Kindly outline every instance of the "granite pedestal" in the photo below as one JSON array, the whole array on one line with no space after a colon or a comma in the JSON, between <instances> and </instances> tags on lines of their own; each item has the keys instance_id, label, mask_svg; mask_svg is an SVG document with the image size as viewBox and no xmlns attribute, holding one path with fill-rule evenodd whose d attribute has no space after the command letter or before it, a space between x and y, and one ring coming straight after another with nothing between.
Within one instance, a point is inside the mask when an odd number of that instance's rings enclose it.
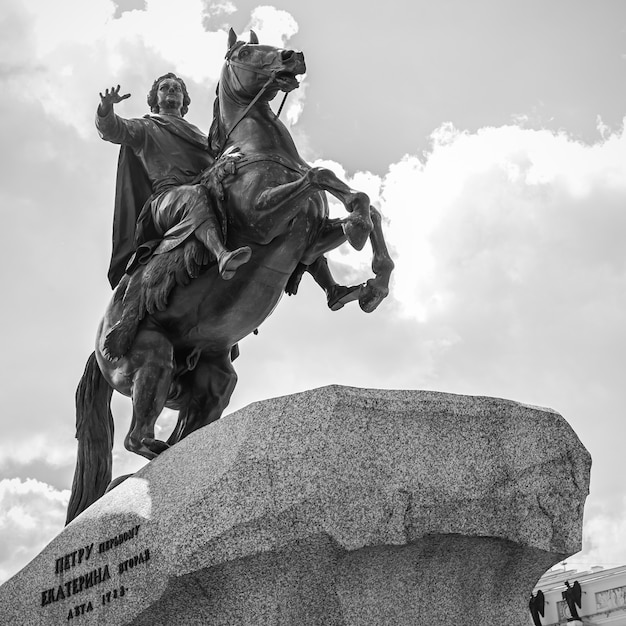
<instances>
[{"instance_id":1,"label":"granite pedestal","mask_svg":"<svg viewBox=\"0 0 626 626\"><path fill-rule=\"evenodd\" d=\"M4 624L211 625L429 625L528 626L528 599L535 583L548 568L580 549L583 506L589 483L590 457L570 427L558 413L505 400L422 391L372 390L333 386L253 404L191 435L112 490L66 527L30 564L0 588L0 623Z\"/></svg>"}]
</instances>

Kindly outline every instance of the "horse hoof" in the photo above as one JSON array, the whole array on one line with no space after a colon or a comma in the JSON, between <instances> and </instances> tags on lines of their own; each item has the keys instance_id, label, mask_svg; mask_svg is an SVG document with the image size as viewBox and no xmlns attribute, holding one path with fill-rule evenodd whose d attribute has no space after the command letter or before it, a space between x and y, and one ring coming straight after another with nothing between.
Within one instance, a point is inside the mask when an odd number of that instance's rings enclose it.
<instances>
[{"instance_id":1,"label":"horse hoof","mask_svg":"<svg viewBox=\"0 0 626 626\"><path fill-rule=\"evenodd\" d=\"M159 455L170 447L166 442L159 440L151 438L145 438L141 439L141 444L156 455Z\"/></svg>"},{"instance_id":2,"label":"horse hoof","mask_svg":"<svg viewBox=\"0 0 626 626\"><path fill-rule=\"evenodd\" d=\"M343 226L343 230L350 245L357 250L362 250L373 228L372 219L368 219L364 216L353 213L348 216Z\"/></svg>"},{"instance_id":3,"label":"horse hoof","mask_svg":"<svg viewBox=\"0 0 626 626\"><path fill-rule=\"evenodd\" d=\"M369 280L359 296L359 305L362 310L367 313L373 312L379 305L382 301L389 293L389 289L385 287L377 287Z\"/></svg>"}]
</instances>

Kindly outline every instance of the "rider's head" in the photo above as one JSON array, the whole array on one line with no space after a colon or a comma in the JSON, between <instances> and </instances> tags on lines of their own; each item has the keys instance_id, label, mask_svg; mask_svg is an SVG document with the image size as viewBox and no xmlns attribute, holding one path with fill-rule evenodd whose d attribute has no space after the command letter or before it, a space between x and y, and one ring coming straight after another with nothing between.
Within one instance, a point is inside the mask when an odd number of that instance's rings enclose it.
<instances>
[{"instance_id":1,"label":"rider's head","mask_svg":"<svg viewBox=\"0 0 626 626\"><path fill-rule=\"evenodd\" d=\"M147 102L152 113L159 113L160 109L159 104L159 86L161 82L167 79L173 79L179 83L182 91L182 100L181 115L183 116L187 113L189 105L191 101L184 81L173 73L170 72L156 79L153 84L147 97Z\"/></svg>"}]
</instances>

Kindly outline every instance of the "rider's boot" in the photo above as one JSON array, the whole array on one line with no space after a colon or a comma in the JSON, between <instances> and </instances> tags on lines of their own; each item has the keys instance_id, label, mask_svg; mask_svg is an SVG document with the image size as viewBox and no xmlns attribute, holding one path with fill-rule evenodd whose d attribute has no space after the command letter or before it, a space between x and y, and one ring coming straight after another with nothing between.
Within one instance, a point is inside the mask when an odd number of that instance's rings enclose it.
<instances>
[{"instance_id":1,"label":"rider's boot","mask_svg":"<svg viewBox=\"0 0 626 626\"><path fill-rule=\"evenodd\" d=\"M229 280L234 276L237 269L242 265L248 262L251 256L251 250L248 246L244 246L231 251L225 249L217 256L218 268L221 277L225 280Z\"/></svg>"},{"instance_id":2,"label":"rider's boot","mask_svg":"<svg viewBox=\"0 0 626 626\"><path fill-rule=\"evenodd\" d=\"M251 249L247 246L241 247L231 251L226 248L224 244L219 226L216 219L210 218L205 221L195 232L196 237L204 244L217 260L219 273L223 280L230 280L240 266L248 262L251 256Z\"/></svg>"},{"instance_id":3,"label":"rider's boot","mask_svg":"<svg viewBox=\"0 0 626 626\"><path fill-rule=\"evenodd\" d=\"M326 258L322 255L312 264L307 269L317 283L326 291L328 307L333 311L339 310L347 303L358 299L363 285L347 286L339 285L334 279L330 271Z\"/></svg>"}]
</instances>

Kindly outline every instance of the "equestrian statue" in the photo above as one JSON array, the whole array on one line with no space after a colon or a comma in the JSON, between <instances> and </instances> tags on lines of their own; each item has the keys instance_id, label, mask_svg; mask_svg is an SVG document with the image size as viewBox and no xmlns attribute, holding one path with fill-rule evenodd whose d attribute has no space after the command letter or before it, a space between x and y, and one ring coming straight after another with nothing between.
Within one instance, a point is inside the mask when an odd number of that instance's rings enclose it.
<instances>
[{"instance_id":1,"label":"equestrian statue","mask_svg":"<svg viewBox=\"0 0 626 626\"><path fill-rule=\"evenodd\" d=\"M229 401L238 379L232 364L238 353L238 342L255 331L276 307L283 293L296 294L301 277L307 271L326 293L328 305L333 311L356 299L364 312L372 312L387 295L393 264L384 241L380 216L365 193L353 190L328 169L308 165L300 156L288 130L268 104L282 91L285 95L299 86L297 77L307 70L302 52L260 44L253 31L248 42L240 41L231 29L214 105L214 117L208 136L184 119L190 100L184 81L172 73L157 78L147 98L151 113L140 119L125 119L114 113L114 106L129 97L116 86L101 93L95 123L102 138L120 145L113 229L113 249L109 278L114 291L97 331L95 350L89 358L76 393L78 454L67 518L67 524L119 481L111 482L114 425L110 405L113 389L132 399L132 421L123 445L129 450L150 460L198 429L220 418ZM355 286L337 285L329 270L324 254L346 242L358 251L370 240L374 278ZM167 442L155 439L155 424L165 406L178 411L178 421ZM342 201L348 213L343 219L330 219L325 191Z\"/></svg>"}]
</instances>

